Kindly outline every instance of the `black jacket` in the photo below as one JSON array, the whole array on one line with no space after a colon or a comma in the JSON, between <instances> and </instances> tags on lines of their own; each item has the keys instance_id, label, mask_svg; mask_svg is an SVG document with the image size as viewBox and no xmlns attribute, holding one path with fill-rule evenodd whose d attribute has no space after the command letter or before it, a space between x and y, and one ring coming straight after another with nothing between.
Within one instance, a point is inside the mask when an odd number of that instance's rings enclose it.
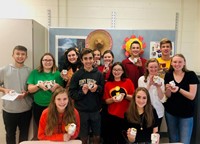
<instances>
[{"instance_id":1,"label":"black jacket","mask_svg":"<svg viewBox=\"0 0 200 144\"><path fill-rule=\"evenodd\" d=\"M72 77L69 88L69 94L74 101L75 107L78 111L87 112L94 112L99 111L101 107L101 103L103 94L104 81L102 73L97 70L97 68L93 68L93 70L89 72L87 71L82 67L75 73L74 74ZM86 84L91 81L92 81L98 85L96 92L92 92L89 90L86 95L83 93L82 88L83 84Z\"/></svg>"}]
</instances>

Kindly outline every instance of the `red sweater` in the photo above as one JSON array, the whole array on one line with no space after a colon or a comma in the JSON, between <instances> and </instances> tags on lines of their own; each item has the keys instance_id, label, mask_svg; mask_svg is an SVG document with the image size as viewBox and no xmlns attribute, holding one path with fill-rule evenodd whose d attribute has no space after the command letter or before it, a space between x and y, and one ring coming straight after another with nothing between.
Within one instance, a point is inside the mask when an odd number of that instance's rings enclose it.
<instances>
[{"instance_id":1,"label":"red sweater","mask_svg":"<svg viewBox=\"0 0 200 144\"><path fill-rule=\"evenodd\" d=\"M105 83L104 94L103 99L105 100L109 98L111 98L111 97L116 95L116 92L124 93L129 95L133 95L134 90L135 90L134 86L132 82L128 77L127 79L124 80L126 81L116 81L110 82L112 81L107 81L106 85ZM127 110L130 101L126 99L124 99L120 102L116 102L115 104L115 102L108 105L108 113L115 116L122 118L124 118L124 114ZM115 90L116 86L119 86L120 88L120 90L118 91Z\"/></svg>"},{"instance_id":2,"label":"red sweater","mask_svg":"<svg viewBox=\"0 0 200 144\"><path fill-rule=\"evenodd\" d=\"M45 130L47 118L48 112L48 108L46 108L43 112L40 118L40 121L38 131L38 139L41 140L59 141L63 141L64 139L63 140L63 135L66 133L65 128L66 125L62 122L62 126L60 126L61 128L60 130L57 126L54 130L53 134L49 136L48 137L45 133ZM78 136L80 129L80 119L78 111L75 108L74 111L76 119L76 130L74 134L70 139L74 139ZM59 120L61 121L62 115L61 113L59 116Z\"/></svg>"},{"instance_id":3,"label":"red sweater","mask_svg":"<svg viewBox=\"0 0 200 144\"><path fill-rule=\"evenodd\" d=\"M139 67L132 63L128 58L122 61L122 63L125 68L127 76L131 79L136 89L138 86L138 80L140 76L144 75L144 74L146 59L140 57L140 58L142 62L142 67Z\"/></svg>"}]
</instances>

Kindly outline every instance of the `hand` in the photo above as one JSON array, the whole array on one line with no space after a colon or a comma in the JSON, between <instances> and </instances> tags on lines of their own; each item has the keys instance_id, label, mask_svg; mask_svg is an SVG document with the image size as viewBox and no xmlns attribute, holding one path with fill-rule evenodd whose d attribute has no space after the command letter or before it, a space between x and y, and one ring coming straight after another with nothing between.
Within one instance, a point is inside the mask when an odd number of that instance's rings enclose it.
<instances>
[{"instance_id":1,"label":"hand","mask_svg":"<svg viewBox=\"0 0 200 144\"><path fill-rule=\"evenodd\" d=\"M89 89L87 84L84 84L82 88L83 93L86 94L87 94L87 93Z\"/></svg>"},{"instance_id":2,"label":"hand","mask_svg":"<svg viewBox=\"0 0 200 144\"><path fill-rule=\"evenodd\" d=\"M142 67L142 62L139 56L138 59L136 63L134 64L137 65L138 67Z\"/></svg>"},{"instance_id":3,"label":"hand","mask_svg":"<svg viewBox=\"0 0 200 144\"><path fill-rule=\"evenodd\" d=\"M3 89L3 93L8 94L11 90L12 89Z\"/></svg>"},{"instance_id":4,"label":"hand","mask_svg":"<svg viewBox=\"0 0 200 144\"><path fill-rule=\"evenodd\" d=\"M162 81L161 83L157 84L159 83L154 83L154 85L158 88L162 86Z\"/></svg>"},{"instance_id":5,"label":"hand","mask_svg":"<svg viewBox=\"0 0 200 144\"><path fill-rule=\"evenodd\" d=\"M26 91L22 90L22 94L18 95L17 99L22 99L28 95L28 91Z\"/></svg>"},{"instance_id":6,"label":"hand","mask_svg":"<svg viewBox=\"0 0 200 144\"><path fill-rule=\"evenodd\" d=\"M121 96L119 97L121 98L118 98L119 96L116 96L112 97L114 102L120 102L124 99L125 93L120 93Z\"/></svg>"},{"instance_id":7,"label":"hand","mask_svg":"<svg viewBox=\"0 0 200 144\"><path fill-rule=\"evenodd\" d=\"M98 85L94 83L92 88L89 90L92 92L96 92L96 91L98 87Z\"/></svg>"},{"instance_id":8,"label":"hand","mask_svg":"<svg viewBox=\"0 0 200 144\"><path fill-rule=\"evenodd\" d=\"M137 134L136 132L136 135L131 135L130 133L131 129L130 127L127 131L127 135L128 139L130 142L134 142Z\"/></svg>"},{"instance_id":9,"label":"hand","mask_svg":"<svg viewBox=\"0 0 200 144\"><path fill-rule=\"evenodd\" d=\"M63 136L63 141L65 141L65 142L70 140L71 136L69 134L65 133Z\"/></svg>"},{"instance_id":10,"label":"hand","mask_svg":"<svg viewBox=\"0 0 200 144\"><path fill-rule=\"evenodd\" d=\"M171 87L171 92L175 93L178 92L179 88L178 86L174 86L176 87Z\"/></svg>"},{"instance_id":11,"label":"hand","mask_svg":"<svg viewBox=\"0 0 200 144\"><path fill-rule=\"evenodd\" d=\"M50 91L53 92L57 89L56 88L60 86L59 84L55 83L54 83L52 88L50 88Z\"/></svg>"},{"instance_id":12,"label":"hand","mask_svg":"<svg viewBox=\"0 0 200 144\"><path fill-rule=\"evenodd\" d=\"M104 65L103 72L103 73L107 73L109 70L109 66L105 67Z\"/></svg>"},{"instance_id":13,"label":"hand","mask_svg":"<svg viewBox=\"0 0 200 144\"><path fill-rule=\"evenodd\" d=\"M173 87L169 84L166 84L166 91L172 91L170 92L176 93L179 89L179 87L177 86Z\"/></svg>"},{"instance_id":14,"label":"hand","mask_svg":"<svg viewBox=\"0 0 200 144\"><path fill-rule=\"evenodd\" d=\"M154 144L159 144L160 139L160 135L157 133L152 133L151 136L151 143Z\"/></svg>"},{"instance_id":15,"label":"hand","mask_svg":"<svg viewBox=\"0 0 200 144\"><path fill-rule=\"evenodd\" d=\"M38 87L45 91L49 90L44 84L44 82L40 82L42 83L38 83Z\"/></svg>"},{"instance_id":16,"label":"hand","mask_svg":"<svg viewBox=\"0 0 200 144\"><path fill-rule=\"evenodd\" d=\"M150 75L149 86L156 84L155 83L153 79L155 77L152 75Z\"/></svg>"},{"instance_id":17,"label":"hand","mask_svg":"<svg viewBox=\"0 0 200 144\"><path fill-rule=\"evenodd\" d=\"M63 80L68 81L68 79L69 79L67 74L63 74L63 72L61 72L60 75L63 79Z\"/></svg>"}]
</instances>

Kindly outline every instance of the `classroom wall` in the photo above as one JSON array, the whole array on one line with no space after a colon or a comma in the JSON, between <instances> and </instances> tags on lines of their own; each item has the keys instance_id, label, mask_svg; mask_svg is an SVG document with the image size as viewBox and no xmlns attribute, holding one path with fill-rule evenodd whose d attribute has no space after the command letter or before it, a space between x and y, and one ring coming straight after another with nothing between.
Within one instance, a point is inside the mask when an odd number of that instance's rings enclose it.
<instances>
[{"instance_id":1,"label":"classroom wall","mask_svg":"<svg viewBox=\"0 0 200 144\"><path fill-rule=\"evenodd\" d=\"M62 27L85 28L111 28L113 27L117 29L139 29L164 30L177 29L177 52L182 53L186 56L187 60L188 68L193 70L200 73L200 67L196 63L200 62L198 55L200 51L200 40L199 42L200 34L200 17L199 19L200 11L199 12L200 4L200 0L170 0L166 1L162 0L115 0L100 0L102 1L94 0L26 0L0 0L1 3L0 8L0 18L18 18L33 19L48 28L49 26L54 27ZM112 25L112 13L115 13L114 20L116 25Z\"/></svg>"},{"instance_id":2,"label":"classroom wall","mask_svg":"<svg viewBox=\"0 0 200 144\"><path fill-rule=\"evenodd\" d=\"M88 28L94 29L103 28L123 29L144 30L177 30L176 43L176 48L178 53L182 53L186 56L187 62L187 67L200 74L200 68L198 64L200 60L199 56L200 50L200 0L131 0L0 0L0 18L27 19L33 19L47 28L52 27ZM0 124L2 130L3 128L2 119L0 119ZM48 39L48 33L44 36ZM45 45L46 51L49 45ZM2 53L4 48L0 47ZM7 38L7 35L2 38Z\"/></svg>"}]
</instances>

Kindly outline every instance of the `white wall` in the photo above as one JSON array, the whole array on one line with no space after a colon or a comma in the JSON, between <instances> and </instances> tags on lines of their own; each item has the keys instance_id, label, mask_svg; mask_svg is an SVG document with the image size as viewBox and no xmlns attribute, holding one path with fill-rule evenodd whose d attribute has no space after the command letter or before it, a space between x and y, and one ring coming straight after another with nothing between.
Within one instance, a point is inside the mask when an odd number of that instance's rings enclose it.
<instances>
[{"instance_id":1,"label":"white wall","mask_svg":"<svg viewBox=\"0 0 200 144\"><path fill-rule=\"evenodd\" d=\"M178 32L177 37L177 52L182 53L186 56L188 68L200 73L200 68L198 64L200 61L199 55L200 51L200 1L198 0L130 0L0 0L0 18L34 19L35 20L44 26L48 28L48 26L55 27L67 27L90 28L111 28L112 26L111 19L112 21L112 12L116 12L115 29L151 29L155 30L157 29L161 30L165 29L169 30L170 29L174 30L176 27L176 14L178 14L178 19L177 28ZM47 13L50 12L50 15Z\"/></svg>"},{"instance_id":2,"label":"white wall","mask_svg":"<svg viewBox=\"0 0 200 144\"><path fill-rule=\"evenodd\" d=\"M176 13L178 13L179 17L177 26L178 30L177 41L177 52L182 53L186 56L187 60L188 68L200 73L200 67L196 63L200 62L198 55L200 51L200 44L199 40L200 36L200 17L199 19L200 14L199 7L200 9L200 4L199 0L150 0L152 1L146 0L100 0L102 1L96 0L0 0L0 18L18 18L33 19L37 21L46 27L50 26L55 27L67 27L90 28L111 28L112 26L111 22L112 16L112 12L116 12L115 27L117 29L168 29L175 29L176 23ZM50 15L47 14L50 12Z\"/></svg>"}]
</instances>

